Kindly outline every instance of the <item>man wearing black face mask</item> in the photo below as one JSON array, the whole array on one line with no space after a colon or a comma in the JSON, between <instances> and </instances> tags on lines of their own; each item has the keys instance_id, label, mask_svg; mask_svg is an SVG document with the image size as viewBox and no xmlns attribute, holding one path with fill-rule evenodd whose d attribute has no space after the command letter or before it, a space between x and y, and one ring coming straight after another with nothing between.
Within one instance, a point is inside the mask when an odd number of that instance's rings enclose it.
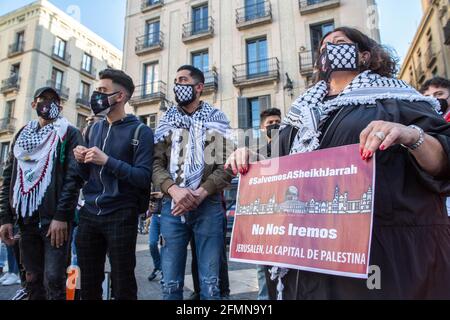
<instances>
[{"instance_id":1,"label":"man wearing black face mask","mask_svg":"<svg viewBox=\"0 0 450 320\"><path fill-rule=\"evenodd\" d=\"M85 205L81 208L76 243L78 261L81 273L81 299L86 300L102 300L102 284L104 277L104 265L107 252L111 265L111 275L114 298L118 300L137 300L137 285L134 271L136 264L135 254L138 222L138 215L148 209L152 171L153 153L153 131L143 124L135 116L125 114L125 105L133 94L135 87L131 78L121 70L107 69L99 73L100 80L91 98L91 108L96 116L102 115L106 117L93 124L85 138L85 145L79 145L74 151L80 174L86 182L83 189Z\"/></svg>"},{"instance_id":2,"label":"man wearing black face mask","mask_svg":"<svg viewBox=\"0 0 450 320\"><path fill-rule=\"evenodd\" d=\"M441 111L445 119L450 123L450 80L444 78L438 77L429 80L424 83L419 91L426 96L430 96L434 97L440 101L441 107Z\"/></svg>"},{"instance_id":3,"label":"man wearing black face mask","mask_svg":"<svg viewBox=\"0 0 450 320\"><path fill-rule=\"evenodd\" d=\"M20 243L21 259L26 271L26 280L30 300L48 299L53 300L65 300L65 288L67 257L67 241L82 180L77 177L77 165L72 150L83 141L80 132L61 116L60 96L53 88L45 87L36 91L32 106L37 111L38 120L31 121L19 131L12 145L10 155L3 172L4 182L0 190L0 236L5 243L9 244L13 243L13 221L16 214L21 236Z\"/></svg>"}]
</instances>

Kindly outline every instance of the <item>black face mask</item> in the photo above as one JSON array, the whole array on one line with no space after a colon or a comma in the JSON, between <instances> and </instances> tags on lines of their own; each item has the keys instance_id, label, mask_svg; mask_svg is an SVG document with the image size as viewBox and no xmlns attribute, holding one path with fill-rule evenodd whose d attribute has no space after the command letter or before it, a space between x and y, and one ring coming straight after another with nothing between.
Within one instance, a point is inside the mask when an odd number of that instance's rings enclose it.
<instances>
[{"instance_id":1,"label":"black face mask","mask_svg":"<svg viewBox=\"0 0 450 320\"><path fill-rule=\"evenodd\" d=\"M103 93L98 91L94 91L91 97L90 105L92 110L95 115L105 116L111 111L110 109L117 103L110 104L109 99L111 97L119 93L119 92L120 91L109 94Z\"/></svg>"},{"instance_id":2,"label":"black face mask","mask_svg":"<svg viewBox=\"0 0 450 320\"><path fill-rule=\"evenodd\" d=\"M320 76L321 80L329 81L330 77L333 72L342 71L359 71L359 64L358 45L349 43L337 44L327 43L326 47L321 54L317 63L317 67L319 68Z\"/></svg>"},{"instance_id":3,"label":"black face mask","mask_svg":"<svg viewBox=\"0 0 450 320\"><path fill-rule=\"evenodd\" d=\"M52 121L50 120L54 120L59 117L60 111L60 107L56 101L41 101L43 102L38 102L36 108L37 115L45 120Z\"/></svg>"},{"instance_id":4,"label":"black face mask","mask_svg":"<svg viewBox=\"0 0 450 320\"><path fill-rule=\"evenodd\" d=\"M438 99L439 102L441 107L441 111L444 115L446 113L449 107L448 103L448 99Z\"/></svg>"},{"instance_id":5,"label":"black face mask","mask_svg":"<svg viewBox=\"0 0 450 320\"><path fill-rule=\"evenodd\" d=\"M269 139L272 139L272 134L273 130L276 131L274 130L279 130L280 126L280 124L276 123L277 124L273 124L266 127L266 134Z\"/></svg>"}]
</instances>

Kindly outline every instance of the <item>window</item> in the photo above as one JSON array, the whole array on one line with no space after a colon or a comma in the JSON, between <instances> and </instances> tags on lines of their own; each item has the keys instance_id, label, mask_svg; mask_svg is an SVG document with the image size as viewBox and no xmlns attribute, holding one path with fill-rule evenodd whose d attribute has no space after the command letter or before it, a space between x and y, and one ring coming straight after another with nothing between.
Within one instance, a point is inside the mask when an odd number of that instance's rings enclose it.
<instances>
[{"instance_id":1,"label":"window","mask_svg":"<svg viewBox=\"0 0 450 320\"><path fill-rule=\"evenodd\" d=\"M24 36L24 31L22 31L17 33L16 34L16 41L14 45L15 46L14 48L16 52L19 51L23 50Z\"/></svg>"},{"instance_id":2,"label":"window","mask_svg":"<svg viewBox=\"0 0 450 320\"><path fill-rule=\"evenodd\" d=\"M55 41L55 44L53 54L63 59L65 58L66 42L60 38L57 37Z\"/></svg>"},{"instance_id":3,"label":"window","mask_svg":"<svg viewBox=\"0 0 450 320\"><path fill-rule=\"evenodd\" d=\"M266 16L265 15L265 7L264 0L245 0L245 17L246 21L255 19Z\"/></svg>"},{"instance_id":4,"label":"window","mask_svg":"<svg viewBox=\"0 0 450 320\"><path fill-rule=\"evenodd\" d=\"M20 63L16 63L18 64L11 65L10 73L10 77L13 78L15 78L19 76L20 68Z\"/></svg>"},{"instance_id":5,"label":"window","mask_svg":"<svg viewBox=\"0 0 450 320\"><path fill-rule=\"evenodd\" d=\"M204 72L207 72L209 69L209 55L208 50L207 50L199 52L193 53L192 54L192 65Z\"/></svg>"},{"instance_id":6,"label":"window","mask_svg":"<svg viewBox=\"0 0 450 320\"><path fill-rule=\"evenodd\" d=\"M268 71L268 59L267 46L267 42L266 38L261 38L259 39L247 41L247 74L249 77L256 76L265 75Z\"/></svg>"},{"instance_id":7,"label":"window","mask_svg":"<svg viewBox=\"0 0 450 320\"><path fill-rule=\"evenodd\" d=\"M194 7L192 12L193 34L204 32L208 30L208 4L197 7Z\"/></svg>"},{"instance_id":8,"label":"window","mask_svg":"<svg viewBox=\"0 0 450 320\"><path fill-rule=\"evenodd\" d=\"M82 114L77 114L77 129L78 127L81 131L82 130L86 127L87 123L87 116L86 116Z\"/></svg>"},{"instance_id":9,"label":"window","mask_svg":"<svg viewBox=\"0 0 450 320\"><path fill-rule=\"evenodd\" d=\"M3 142L1 145L0 158L1 156L0 160L1 164L3 164L7 161L9 152L10 144L9 142Z\"/></svg>"},{"instance_id":10,"label":"window","mask_svg":"<svg viewBox=\"0 0 450 320\"><path fill-rule=\"evenodd\" d=\"M334 22L327 22L322 24L312 25L310 26L311 40L311 47L313 55L313 61L317 61L317 54L320 48L320 43L323 37L328 33L334 30Z\"/></svg>"},{"instance_id":11,"label":"window","mask_svg":"<svg viewBox=\"0 0 450 320\"><path fill-rule=\"evenodd\" d=\"M14 114L15 102L15 100L9 100L11 101L7 101L6 104L4 116L5 119L12 119Z\"/></svg>"},{"instance_id":12,"label":"window","mask_svg":"<svg viewBox=\"0 0 450 320\"><path fill-rule=\"evenodd\" d=\"M433 77L437 77L438 75L438 69L436 66L432 71Z\"/></svg>"},{"instance_id":13,"label":"window","mask_svg":"<svg viewBox=\"0 0 450 320\"><path fill-rule=\"evenodd\" d=\"M160 22L158 19L157 21L153 20L155 21L150 21L146 22L146 28L145 32L146 36L145 38L146 43L145 43L147 47L154 46L160 43Z\"/></svg>"},{"instance_id":14,"label":"window","mask_svg":"<svg viewBox=\"0 0 450 320\"><path fill-rule=\"evenodd\" d=\"M82 63L82 69L90 73L92 69L92 56L88 55L89 54L84 53Z\"/></svg>"},{"instance_id":15,"label":"window","mask_svg":"<svg viewBox=\"0 0 450 320\"><path fill-rule=\"evenodd\" d=\"M81 81L80 88L80 95L83 99L88 100L89 100L90 92L90 84L83 81Z\"/></svg>"},{"instance_id":16,"label":"window","mask_svg":"<svg viewBox=\"0 0 450 320\"><path fill-rule=\"evenodd\" d=\"M270 108L271 104L270 95L261 96L250 98L239 98L238 103L238 109L239 128L243 129L254 128L254 137L259 137L260 124L260 116L261 112L265 110Z\"/></svg>"},{"instance_id":17,"label":"window","mask_svg":"<svg viewBox=\"0 0 450 320\"><path fill-rule=\"evenodd\" d=\"M53 84L54 85L56 89L60 90L62 89L63 77L63 73L61 70L54 68L52 70L52 77L51 77Z\"/></svg>"},{"instance_id":18,"label":"window","mask_svg":"<svg viewBox=\"0 0 450 320\"><path fill-rule=\"evenodd\" d=\"M149 114L151 115L147 115L139 116L140 121L148 126L153 130L156 130L157 120L157 114Z\"/></svg>"},{"instance_id":19,"label":"window","mask_svg":"<svg viewBox=\"0 0 450 320\"><path fill-rule=\"evenodd\" d=\"M159 84L159 67L158 63L150 63L144 65L144 89L143 94L144 96L153 94L158 92L159 90L158 86Z\"/></svg>"}]
</instances>

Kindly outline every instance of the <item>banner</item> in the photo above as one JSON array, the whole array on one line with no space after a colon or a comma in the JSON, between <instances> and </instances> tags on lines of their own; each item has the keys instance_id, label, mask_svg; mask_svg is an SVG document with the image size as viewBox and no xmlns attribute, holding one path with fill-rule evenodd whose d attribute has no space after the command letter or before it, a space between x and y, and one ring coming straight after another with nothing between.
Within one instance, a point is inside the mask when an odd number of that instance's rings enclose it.
<instances>
[{"instance_id":1,"label":"banner","mask_svg":"<svg viewBox=\"0 0 450 320\"><path fill-rule=\"evenodd\" d=\"M375 174L375 160L363 161L359 153L359 144L289 156L260 162L251 165L248 174L240 177L234 224L230 249L230 260L233 261L277 266L316 272L358 278L368 278L368 273L372 227Z\"/></svg>"}]
</instances>

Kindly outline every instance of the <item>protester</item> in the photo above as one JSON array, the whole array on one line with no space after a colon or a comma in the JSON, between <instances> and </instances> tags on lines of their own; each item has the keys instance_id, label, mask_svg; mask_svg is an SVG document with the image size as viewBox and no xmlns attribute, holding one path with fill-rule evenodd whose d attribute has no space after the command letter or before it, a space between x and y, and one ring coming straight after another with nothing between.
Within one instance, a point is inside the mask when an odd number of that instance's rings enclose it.
<instances>
[{"instance_id":1,"label":"protester","mask_svg":"<svg viewBox=\"0 0 450 320\"><path fill-rule=\"evenodd\" d=\"M419 91L426 96L434 97L439 100L441 107L441 111L446 121L450 123L450 80L440 77L436 77L429 80L424 83Z\"/></svg>"},{"instance_id":2,"label":"protester","mask_svg":"<svg viewBox=\"0 0 450 320\"><path fill-rule=\"evenodd\" d=\"M328 34L322 39L317 67L319 72L316 84L296 100L283 122L283 127L278 141L273 141L272 156L281 156L359 143L362 160L376 159L375 199L370 264L380 267L381 289L370 290L364 280L272 267L267 278L270 298L289 299L450 299L450 223L443 206L444 197L450 195L450 127L436 111L440 105L435 99L423 96L403 82L394 78L397 70L396 62L388 51L356 29L341 27ZM240 149L228 162L235 172L241 171L245 174L248 170L248 161L241 160L249 155L248 151Z\"/></svg>"},{"instance_id":3,"label":"protester","mask_svg":"<svg viewBox=\"0 0 450 320\"><path fill-rule=\"evenodd\" d=\"M163 277L162 284L163 299L176 300L183 300L184 275L188 244L192 232L195 240L199 269L201 299L220 299L219 278L221 259L224 243L223 235L224 213L219 193L230 183L232 176L230 170L224 171L223 165L226 159L226 148L233 149L233 143L226 143L226 138L229 134L229 122L224 114L200 99L205 83L204 73L192 66L183 66L178 69L175 81L174 93L178 106L171 107L161 120L155 135L155 156L153 182L165 195L162 205L161 222L162 250L161 248Z\"/></svg>"},{"instance_id":4,"label":"protester","mask_svg":"<svg viewBox=\"0 0 450 320\"><path fill-rule=\"evenodd\" d=\"M32 107L37 112L38 120L31 121L21 129L14 139L9 157L3 172L4 181L0 191L0 236L5 243L10 245L14 244L13 223L16 215L20 233L20 252L26 275L27 286L30 300L48 299L53 300L65 300L65 285L68 254L68 238L81 182L77 174L76 164L72 151L82 140L80 132L64 118L60 116L62 109L60 97L53 88L45 87L35 91Z\"/></svg>"},{"instance_id":5,"label":"protester","mask_svg":"<svg viewBox=\"0 0 450 320\"><path fill-rule=\"evenodd\" d=\"M151 199L150 206L148 211L151 218L149 234L149 246L150 254L152 258L154 268L151 274L149 275L148 280L151 281L155 280L158 276L162 276L161 265L161 258L159 248L160 231L160 227L161 203L163 196L162 192L156 192L151 194Z\"/></svg>"},{"instance_id":6,"label":"protester","mask_svg":"<svg viewBox=\"0 0 450 320\"><path fill-rule=\"evenodd\" d=\"M105 115L106 119L96 122L85 137L85 146L79 145L74 151L80 175L86 183L83 188L85 203L80 212L78 232L76 240L77 256L81 274L81 299L86 300L101 300L106 254L108 253L111 266L111 275L114 298L118 300L137 300L137 285L134 272L136 264L136 246L138 215L143 209L142 205L148 206L153 160L153 134L150 128L141 123L134 115L126 115L124 107L133 94L135 87L131 78L121 70L107 69L99 73L100 80L91 98L91 108L95 115Z\"/></svg>"}]
</instances>

